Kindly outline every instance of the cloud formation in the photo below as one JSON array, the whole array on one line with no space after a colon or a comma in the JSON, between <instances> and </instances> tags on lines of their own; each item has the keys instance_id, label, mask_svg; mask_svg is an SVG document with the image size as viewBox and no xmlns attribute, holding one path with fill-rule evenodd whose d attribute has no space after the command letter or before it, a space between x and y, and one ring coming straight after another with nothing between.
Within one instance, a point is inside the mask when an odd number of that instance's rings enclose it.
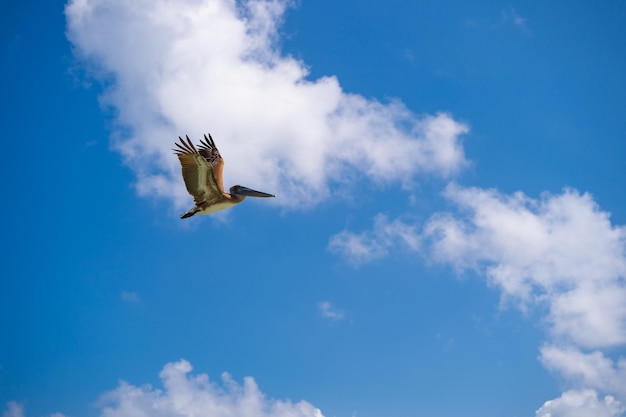
<instances>
[{"instance_id":1,"label":"cloud formation","mask_svg":"<svg viewBox=\"0 0 626 417\"><path fill-rule=\"evenodd\" d=\"M608 395L600 400L596 391L587 389L580 390L569 390L562 394L559 398L548 401L536 412L536 417L617 417L621 415L625 409L623 405L612 396Z\"/></svg>"},{"instance_id":2,"label":"cloud formation","mask_svg":"<svg viewBox=\"0 0 626 417\"><path fill-rule=\"evenodd\" d=\"M591 352L584 352L572 346L566 346L544 345L540 351L540 359L544 366L551 370L559 373L569 380L580 386L590 387L605 392L611 392L617 394L621 399L626 399L626 358L621 358L616 361L612 360L599 350Z\"/></svg>"},{"instance_id":3,"label":"cloud formation","mask_svg":"<svg viewBox=\"0 0 626 417\"><path fill-rule=\"evenodd\" d=\"M601 210L591 195L568 189L557 195L546 193L536 200L521 193L506 195L497 191L448 185L443 195L455 206L455 212L436 213L421 227L380 216L375 219L372 230L356 233L344 230L330 240L329 247L352 263L362 263L383 257L392 247L408 250L452 266L460 273L469 270L486 277L489 284L501 290L503 306L514 305L523 310L545 311L548 341L540 350L540 360L546 367L571 383L587 389L565 393L558 399L546 403L536 414L543 416L575 415L567 412L573 404L582 404L590 410L605 410L611 416L621 413L621 404L626 401L626 358L610 358L605 350L626 345L626 227L613 225L607 212ZM619 399L609 396L598 400L598 391L614 395Z\"/></svg>"},{"instance_id":4,"label":"cloud formation","mask_svg":"<svg viewBox=\"0 0 626 417\"><path fill-rule=\"evenodd\" d=\"M146 384L137 386L121 381L116 389L102 395L97 405L101 408L100 417L135 417L139 416L162 417L189 417L200 416L223 417L324 417L320 410L305 401L294 402L267 398L259 389L252 377L244 378L243 384L239 384L226 373L222 374L222 384L211 382L207 374L191 375L192 365L184 359L179 361L166 364L159 375L164 389L155 388ZM3 417L24 417L23 406L14 402L9 402ZM55 413L49 417L65 417L59 413Z\"/></svg>"},{"instance_id":5,"label":"cloud formation","mask_svg":"<svg viewBox=\"0 0 626 417\"><path fill-rule=\"evenodd\" d=\"M540 302L549 306L548 320L552 337L556 340L573 343L586 348L608 347L626 344L626 228L611 225L608 213L602 211L589 194L581 194L574 190L567 189L560 195L546 194L536 201L519 192L507 197L493 190L452 186L447 187L445 194L463 213L460 217L449 213L437 214L429 220L424 229L425 236L431 239L433 256L439 261L449 263L459 270L473 269L486 276L490 284L501 289L504 301L514 302L523 309Z\"/></svg>"},{"instance_id":6,"label":"cloud formation","mask_svg":"<svg viewBox=\"0 0 626 417\"><path fill-rule=\"evenodd\" d=\"M321 411L305 401L295 402L269 399L260 391L253 378L247 376L241 385L236 382L226 373L222 374L222 385L212 382L206 374L190 375L192 367L188 361L182 361L166 364L160 374L164 389L158 389L148 385L136 386L123 381L115 390L106 393L101 397L102 417L129 417L141 415L156 417L167 417L172 416L191 417L201 415L220 417L238 416L245 417L323 417Z\"/></svg>"},{"instance_id":7,"label":"cloud formation","mask_svg":"<svg viewBox=\"0 0 626 417\"><path fill-rule=\"evenodd\" d=\"M183 0L176 2L161 0L71 0L66 7L67 33L77 56L104 85L103 103L111 108L116 124L112 145L136 173L139 193L169 198L178 206L188 205L188 197L181 183L178 162L170 153L174 138L186 134L197 139L208 130L212 133L226 161L225 184L237 182L277 193L276 203L286 207L300 207L315 204L332 194L332 184L357 175L378 182L400 181L409 183L417 174L432 174L448 177L467 164L459 137L469 129L446 114L417 116L398 101L383 103L343 91L336 77L330 76L310 81L306 64L280 52L278 30L289 0Z\"/></svg>"}]
</instances>

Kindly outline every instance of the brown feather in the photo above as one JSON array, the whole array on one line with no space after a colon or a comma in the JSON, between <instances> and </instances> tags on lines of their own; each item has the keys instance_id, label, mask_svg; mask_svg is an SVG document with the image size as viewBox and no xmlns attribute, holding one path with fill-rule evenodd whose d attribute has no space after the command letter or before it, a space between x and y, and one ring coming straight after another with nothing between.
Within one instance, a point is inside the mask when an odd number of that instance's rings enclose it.
<instances>
[{"instance_id":1,"label":"brown feather","mask_svg":"<svg viewBox=\"0 0 626 417\"><path fill-rule=\"evenodd\" d=\"M214 169L207 159L200 154L187 136L188 144L181 138L179 137L181 144L175 143L182 150L174 150L181 164L182 174L187 190L193 197L196 205L203 203L210 203L224 197L223 188L221 185L221 171L219 184L214 174Z\"/></svg>"},{"instance_id":2,"label":"brown feather","mask_svg":"<svg viewBox=\"0 0 626 417\"><path fill-rule=\"evenodd\" d=\"M204 140L200 140L199 150L198 152L211 164L213 172L214 177L219 188L224 193L224 189L222 176L224 163L223 159L212 138L209 133L208 139L204 134Z\"/></svg>"}]
</instances>

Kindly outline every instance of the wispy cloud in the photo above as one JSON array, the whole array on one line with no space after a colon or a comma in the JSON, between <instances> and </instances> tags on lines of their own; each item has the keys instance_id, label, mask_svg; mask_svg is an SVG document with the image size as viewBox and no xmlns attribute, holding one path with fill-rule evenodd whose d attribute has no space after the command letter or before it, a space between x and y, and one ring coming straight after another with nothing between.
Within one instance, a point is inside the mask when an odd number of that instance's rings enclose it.
<instances>
[{"instance_id":1,"label":"wispy cloud","mask_svg":"<svg viewBox=\"0 0 626 417\"><path fill-rule=\"evenodd\" d=\"M347 317L344 311L338 308L328 301L323 301L318 303L318 309L321 316L326 319L333 321L338 321L343 320Z\"/></svg>"},{"instance_id":2,"label":"wispy cloud","mask_svg":"<svg viewBox=\"0 0 626 417\"><path fill-rule=\"evenodd\" d=\"M409 224L397 219L393 221L389 221L388 217L382 214L378 214L374 220L374 224L372 230L365 231L357 233L345 230L331 237L328 247L330 251L342 257L343 259L356 266L382 258L386 256L391 248L406 248L410 250L418 250L421 238L417 229L417 226Z\"/></svg>"},{"instance_id":3,"label":"wispy cloud","mask_svg":"<svg viewBox=\"0 0 626 417\"><path fill-rule=\"evenodd\" d=\"M12 401L8 401L6 409L3 414L3 417L25 417L24 410L24 406L18 402ZM66 417L62 414L57 412L52 414L48 415L48 417Z\"/></svg>"},{"instance_id":4,"label":"wispy cloud","mask_svg":"<svg viewBox=\"0 0 626 417\"><path fill-rule=\"evenodd\" d=\"M24 417L24 406L14 401L11 401L7 403L7 409L3 412L3 417Z\"/></svg>"},{"instance_id":5,"label":"wispy cloud","mask_svg":"<svg viewBox=\"0 0 626 417\"><path fill-rule=\"evenodd\" d=\"M71 0L66 7L68 37L75 47L76 55L105 86L102 101L112 108L117 128L113 136L114 147L136 174L138 191L142 194L169 198L178 206L186 206L190 200L181 181L178 162L170 150L177 135L189 134L193 139L208 131L212 132L227 163L225 183L237 182L277 193L275 204L292 207L309 206L327 198L333 191L331 185L355 174L380 183L395 181L410 182L416 175L427 173L446 177L457 173L466 163L460 137L469 129L446 114L417 116L398 100L384 103L344 92L334 75L310 81L305 63L280 53L278 30L289 0L230 1L226 0L191 1L142 0L131 2L115 0Z\"/></svg>"},{"instance_id":6,"label":"wispy cloud","mask_svg":"<svg viewBox=\"0 0 626 417\"><path fill-rule=\"evenodd\" d=\"M512 7L500 10L499 19L493 19L490 21L480 21L470 17L466 18L464 21L465 26L469 28L480 29L487 31L494 31L505 28L512 28L526 35L531 35L531 31L527 19L523 17Z\"/></svg>"},{"instance_id":7,"label":"wispy cloud","mask_svg":"<svg viewBox=\"0 0 626 417\"><path fill-rule=\"evenodd\" d=\"M626 227L613 225L607 212L601 210L591 195L568 189L557 195L546 193L536 200L519 192L509 196L498 191L449 185L444 194L457 210L433 215L423 226L390 220L383 216L377 217L371 230L358 233L343 231L331 239L330 246L349 262L365 262L386 256L391 248L409 249L433 260L453 266L458 273L471 270L486 277L488 284L501 290L503 306L513 305L525 311L532 310L546 313L543 319L547 329L547 341L540 351L540 362L570 383L588 390L565 392L561 398L545 404L536 414L543 416L555 409L552 415L570 415L563 410L578 401L591 408L626 403L626 358L610 358L609 349L626 344ZM600 392L607 394L602 398L598 397Z\"/></svg>"},{"instance_id":8,"label":"wispy cloud","mask_svg":"<svg viewBox=\"0 0 626 417\"><path fill-rule=\"evenodd\" d=\"M128 303L137 304L141 304L142 300L140 296L135 292L129 291L122 291L121 295L121 299L126 302Z\"/></svg>"},{"instance_id":9,"label":"wispy cloud","mask_svg":"<svg viewBox=\"0 0 626 417\"><path fill-rule=\"evenodd\" d=\"M501 18L500 25L510 25L520 30L526 34L530 34L530 30L528 26L527 20L518 14L516 10L512 7L505 10L501 10Z\"/></svg>"}]
</instances>

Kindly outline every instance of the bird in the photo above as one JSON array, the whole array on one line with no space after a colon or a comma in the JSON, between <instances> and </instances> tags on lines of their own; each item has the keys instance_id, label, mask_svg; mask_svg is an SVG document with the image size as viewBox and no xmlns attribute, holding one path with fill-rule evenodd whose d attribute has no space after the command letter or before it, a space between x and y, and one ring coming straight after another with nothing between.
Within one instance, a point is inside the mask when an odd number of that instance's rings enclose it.
<instances>
[{"instance_id":1,"label":"bird","mask_svg":"<svg viewBox=\"0 0 626 417\"><path fill-rule=\"evenodd\" d=\"M204 134L204 140L200 139L200 144L197 149L186 134L186 142L179 136L180 142L174 142L177 147L173 149L181 164L182 174L187 191L194 198L195 206L179 216L182 220L198 214L210 214L227 209L242 202L247 196L264 198L275 197L275 195L258 191L239 185L235 185L230 188L230 193L225 192L222 181L223 159L210 134Z\"/></svg>"}]
</instances>

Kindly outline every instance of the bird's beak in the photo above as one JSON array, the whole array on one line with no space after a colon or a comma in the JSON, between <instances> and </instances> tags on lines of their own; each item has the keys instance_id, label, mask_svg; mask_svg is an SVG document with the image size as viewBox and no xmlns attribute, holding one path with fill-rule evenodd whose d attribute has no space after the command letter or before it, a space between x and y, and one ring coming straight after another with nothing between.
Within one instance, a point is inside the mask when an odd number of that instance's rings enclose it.
<instances>
[{"instance_id":1,"label":"bird's beak","mask_svg":"<svg viewBox=\"0 0 626 417\"><path fill-rule=\"evenodd\" d=\"M275 195L262 192L251 189L246 187L240 186L237 190L237 194L253 197L260 197L264 198L271 197L275 197Z\"/></svg>"}]
</instances>

